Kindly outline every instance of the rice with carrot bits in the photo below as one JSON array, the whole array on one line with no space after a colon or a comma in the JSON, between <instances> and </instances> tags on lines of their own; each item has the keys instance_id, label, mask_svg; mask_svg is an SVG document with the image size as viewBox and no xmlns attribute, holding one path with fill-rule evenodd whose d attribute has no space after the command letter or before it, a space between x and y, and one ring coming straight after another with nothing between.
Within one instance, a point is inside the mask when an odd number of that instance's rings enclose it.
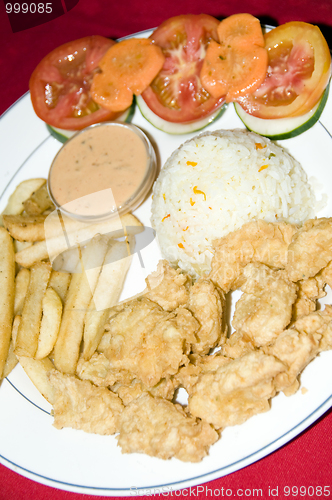
<instances>
[{"instance_id":1,"label":"rice with carrot bits","mask_svg":"<svg viewBox=\"0 0 332 500\"><path fill-rule=\"evenodd\" d=\"M286 222L298 224L315 215L327 203L324 198L318 202L305 172L299 163L281 147L266 138L244 130L237 129L232 131L224 130L203 133L185 142L167 160L154 186L152 206L152 225L156 232L163 256L170 261L195 276L209 272L212 255L212 241L240 228L245 222L260 219L270 222Z\"/></svg>"}]
</instances>

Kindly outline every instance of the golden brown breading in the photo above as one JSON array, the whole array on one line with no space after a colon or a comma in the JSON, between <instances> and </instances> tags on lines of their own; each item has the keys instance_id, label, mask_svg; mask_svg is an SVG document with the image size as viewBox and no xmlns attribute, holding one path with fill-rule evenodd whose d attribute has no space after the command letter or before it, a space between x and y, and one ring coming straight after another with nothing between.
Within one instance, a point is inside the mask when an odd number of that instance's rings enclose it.
<instances>
[{"instance_id":1,"label":"golden brown breading","mask_svg":"<svg viewBox=\"0 0 332 500\"><path fill-rule=\"evenodd\" d=\"M301 333L292 328L283 332L272 345L262 349L265 353L274 356L284 363L287 367L286 371L277 375L274 380L274 384L277 392L282 391L288 396L293 394L298 390L299 386L298 376L312 359L317 355L319 349L320 335L316 333Z\"/></svg>"},{"instance_id":2,"label":"golden brown breading","mask_svg":"<svg viewBox=\"0 0 332 500\"><path fill-rule=\"evenodd\" d=\"M231 361L214 372L210 372L199 376L197 384L193 388L193 393L189 398L188 406L191 414L208 422L217 428L240 424L255 414L269 410L269 399L274 396L276 392L273 382L274 377L286 369L285 365L274 357L266 355L259 351L255 351Z\"/></svg>"},{"instance_id":3,"label":"golden brown breading","mask_svg":"<svg viewBox=\"0 0 332 500\"><path fill-rule=\"evenodd\" d=\"M120 369L120 370L111 367L111 362L107 359L103 353L95 353L89 361L85 361L82 356L79 361L77 368L77 376L82 380L88 380L98 387L107 387L117 394L126 406L129 402L138 397L144 392L148 391L154 396L163 397L170 400L172 399L177 385L173 379L169 376L163 379L151 388L148 388L129 371Z\"/></svg>"},{"instance_id":4,"label":"golden brown breading","mask_svg":"<svg viewBox=\"0 0 332 500\"><path fill-rule=\"evenodd\" d=\"M83 356L79 360L77 367L77 376L83 380L88 380L97 386L106 387L110 387L117 383L126 384L130 384L134 378L134 375L124 369L117 369L112 367L110 362L103 353L95 353L89 360L84 360Z\"/></svg>"},{"instance_id":5,"label":"golden brown breading","mask_svg":"<svg viewBox=\"0 0 332 500\"><path fill-rule=\"evenodd\" d=\"M149 275L146 279L147 288L143 293L144 296L160 305L165 311L171 311L182 305L186 304L188 299L190 284L191 286L191 277L187 274L174 269L170 265L166 260L161 260L158 265L157 270Z\"/></svg>"},{"instance_id":6,"label":"golden brown breading","mask_svg":"<svg viewBox=\"0 0 332 500\"><path fill-rule=\"evenodd\" d=\"M287 250L293 236L296 231L296 226L285 223L268 223L262 220L245 223L241 228L214 242L214 255L212 261L212 268L209 278L216 282L220 288L227 292L236 289L239 285L238 281L241 274L242 268L251 262L260 262L274 268L285 268L287 261Z\"/></svg>"},{"instance_id":7,"label":"golden brown breading","mask_svg":"<svg viewBox=\"0 0 332 500\"><path fill-rule=\"evenodd\" d=\"M323 297L327 294L324 290L325 284L326 282L323 276L323 271L316 276L305 280L301 280L297 283L298 285L297 299L293 305L293 315L292 319L296 320L302 316L308 315L316 310L317 304L318 299Z\"/></svg>"},{"instance_id":8,"label":"golden brown breading","mask_svg":"<svg viewBox=\"0 0 332 500\"><path fill-rule=\"evenodd\" d=\"M297 286L289 280L285 272L273 270L263 264L257 263L252 263L243 268L242 277L243 282L241 288L243 294L237 302L232 322L233 328L241 333L244 339L251 341L253 345L259 347L270 343L289 325L292 315L292 306L296 299Z\"/></svg>"},{"instance_id":9,"label":"golden brown breading","mask_svg":"<svg viewBox=\"0 0 332 500\"><path fill-rule=\"evenodd\" d=\"M180 368L177 374L173 377L176 386L180 386L185 388L189 395L191 394L193 386L197 383L200 374L214 372L220 367L231 361L230 359L222 355L221 350L215 354L211 355L201 356L195 354L188 356L191 362L187 365Z\"/></svg>"},{"instance_id":10,"label":"golden brown breading","mask_svg":"<svg viewBox=\"0 0 332 500\"><path fill-rule=\"evenodd\" d=\"M112 368L127 370L143 382L146 387L151 388L168 375L175 374L180 366L189 362L187 357L192 343L196 342L195 332L199 329L199 324L188 310L180 307L170 314L155 303L143 297L126 304L122 311L112 317L108 330L104 335L97 350L103 352L110 362Z\"/></svg>"},{"instance_id":11,"label":"golden brown breading","mask_svg":"<svg viewBox=\"0 0 332 500\"><path fill-rule=\"evenodd\" d=\"M288 249L287 256L287 264L286 269L291 280L295 282L301 280L307 279L314 276L327 266L332 259L332 218L321 218L319 219L311 219L305 222L301 228L296 232Z\"/></svg>"},{"instance_id":12,"label":"golden brown breading","mask_svg":"<svg viewBox=\"0 0 332 500\"><path fill-rule=\"evenodd\" d=\"M234 332L227 340L225 344L222 347L222 354L229 358L235 359L240 357L250 352L255 350L255 346L253 344L248 338L244 338L241 332Z\"/></svg>"},{"instance_id":13,"label":"golden brown breading","mask_svg":"<svg viewBox=\"0 0 332 500\"><path fill-rule=\"evenodd\" d=\"M55 389L55 398L53 403L54 413L54 426L59 429L66 427L70 427L91 433L104 434L115 434L118 430L118 419L123 409L122 403L119 397L104 387L97 387L87 381L82 381L73 376L64 375L54 369L49 376L50 381Z\"/></svg>"},{"instance_id":14,"label":"golden brown breading","mask_svg":"<svg viewBox=\"0 0 332 500\"><path fill-rule=\"evenodd\" d=\"M148 392L153 396L163 398L168 400L172 400L174 395L175 390L178 384L176 382L173 377L169 377L161 379L160 382L151 388L147 388L139 379L135 379L129 384L116 384L111 388L113 392L119 395L123 403L126 407L130 402L139 397L144 393Z\"/></svg>"},{"instance_id":15,"label":"golden brown breading","mask_svg":"<svg viewBox=\"0 0 332 500\"><path fill-rule=\"evenodd\" d=\"M293 324L293 328L302 333L311 334L318 334L322 337L320 339L319 352L326 350L332 349L332 305L326 305L324 310L317 311L306 316L300 318Z\"/></svg>"},{"instance_id":16,"label":"golden brown breading","mask_svg":"<svg viewBox=\"0 0 332 500\"><path fill-rule=\"evenodd\" d=\"M175 405L168 401L145 394L128 405L123 412L120 419L120 433L117 439L123 453L143 453L164 459L175 457L183 461L192 462L197 462L207 455L209 447L218 440L218 434L210 425L187 415L179 405Z\"/></svg>"},{"instance_id":17,"label":"golden brown breading","mask_svg":"<svg viewBox=\"0 0 332 500\"><path fill-rule=\"evenodd\" d=\"M189 299L186 307L193 313L194 317L198 320L200 327L196 334L198 341L191 346L194 353L207 354L213 348L224 343L226 338L226 328L223 329L223 308L225 304L225 294L220 290L218 290L211 280L201 278L190 288Z\"/></svg>"}]
</instances>

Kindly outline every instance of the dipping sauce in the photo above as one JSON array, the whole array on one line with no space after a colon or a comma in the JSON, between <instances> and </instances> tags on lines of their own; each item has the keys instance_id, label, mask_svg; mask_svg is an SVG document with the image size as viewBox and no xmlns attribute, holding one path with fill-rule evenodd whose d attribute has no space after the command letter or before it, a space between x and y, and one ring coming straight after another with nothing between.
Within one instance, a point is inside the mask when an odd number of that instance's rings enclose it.
<instances>
[{"instance_id":1,"label":"dipping sauce","mask_svg":"<svg viewBox=\"0 0 332 500\"><path fill-rule=\"evenodd\" d=\"M77 134L64 145L56 156L51 167L49 177L49 187L50 195L57 206L77 215L88 216L101 216L122 207L139 192L147 177L150 178L149 171L151 167L151 161L155 161L154 151L146 136L137 128L132 125L111 122L95 125L88 128Z\"/></svg>"}]
</instances>

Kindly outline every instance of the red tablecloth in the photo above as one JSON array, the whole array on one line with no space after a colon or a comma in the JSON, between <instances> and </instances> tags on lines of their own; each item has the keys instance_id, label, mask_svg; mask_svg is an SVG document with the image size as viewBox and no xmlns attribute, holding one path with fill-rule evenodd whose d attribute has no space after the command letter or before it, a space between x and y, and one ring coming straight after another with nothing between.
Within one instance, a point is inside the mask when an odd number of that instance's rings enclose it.
<instances>
[{"instance_id":1,"label":"red tablecloth","mask_svg":"<svg viewBox=\"0 0 332 500\"><path fill-rule=\"evenodd\" d=\"M28 83L31 72L44 55L57 46L70 40L93 34L116 38L156 26L169 17L184 13L207 13L219 18L239 12L250 12L268 24L279 24L293 20L301 20L319 25L332 47L332 0L281 0L277 2L268 0L234 0L230 2L211 0L200 1L196 0L170 0L166 2L154 0L128 0L115 2L110 0L82 0L70 11L58 18L37 27L13 33L5 11L6 0L0 3L0 37L1 41L0 62L0 114L4 111L28 90ZM256 463L224 478L212 482L207 485L209 489L199 494L197 489L186 493L197 498L210 498L214 489L220 489L220 496L226 496L226 489L234 498L247 497L255 498L254 489L262 489L262 499L273 497L268 488L275 494L278 487L278 498L286 498L284 486L319 486L323 487L321 496L318 488L313 496L307 493L306 498L315 498L332 496L324 486L329 486L331 491L332 433L332 412L330 411L302 434L282 448ZM0 465L0 500L41 500L75 500L84 496L62 491L41 485L25 478ZM298 491L297 498L304 497ZM83 498L102 498L92 496ZM290 493L289 497L296 497Z\"/></svg>"}]
</instances>

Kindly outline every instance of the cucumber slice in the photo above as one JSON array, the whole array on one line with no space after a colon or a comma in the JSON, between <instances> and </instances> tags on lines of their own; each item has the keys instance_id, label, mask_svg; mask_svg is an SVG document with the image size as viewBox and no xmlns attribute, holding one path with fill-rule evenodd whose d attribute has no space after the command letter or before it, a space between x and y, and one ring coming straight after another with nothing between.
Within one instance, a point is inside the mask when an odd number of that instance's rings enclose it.
<instances>
[{"instance_id":1,"label":"cucumber slice","mask_svg":"<svg viewBox=\"0 0 332 500\"><path fill-rule=\"evenodd\" d=\"M64 143L78 131L75 130L67 130L54 127L48 124L46 124L47 128L51 135L61 142ZM135 103L133 100L133 104L123 113L114 121L130 123L131 122L135 109Z\"/></svg>"},{"instance_id":2,"label":"cucumber slice","mask_svg":"<svg viewBox=\"0 0 332 500\"><path fill-rule=\"evenodd\" d=\"M214 121L222 115L226 109L227 105L225 104L220 108L210 115L194 122L186 123L175 123L167 121L161 118L152 111L147 105L144 100L141 96L136 96L136 101L139 109L143 117L148 121L156 128L165 132L169 134L177 135L186 134L199 131Z\"/></svg>"},{"instance_id":3,"label":"cucumber slice","mask_svg":"<svg viewBox=\"0 0 332 500\"><path fill-rule=\"evenodd\" d=\"M273 140L282 140L295 137L301 134L310 128L319 120L328 98L329 85L325 90L319 102L309 112L304 115L295 117L274 119L263 119L249 115L243 109L238 103L233 103L237 114L247 128L252 131L260 135L265 136Z\"/></svg>"}]
</instances>

